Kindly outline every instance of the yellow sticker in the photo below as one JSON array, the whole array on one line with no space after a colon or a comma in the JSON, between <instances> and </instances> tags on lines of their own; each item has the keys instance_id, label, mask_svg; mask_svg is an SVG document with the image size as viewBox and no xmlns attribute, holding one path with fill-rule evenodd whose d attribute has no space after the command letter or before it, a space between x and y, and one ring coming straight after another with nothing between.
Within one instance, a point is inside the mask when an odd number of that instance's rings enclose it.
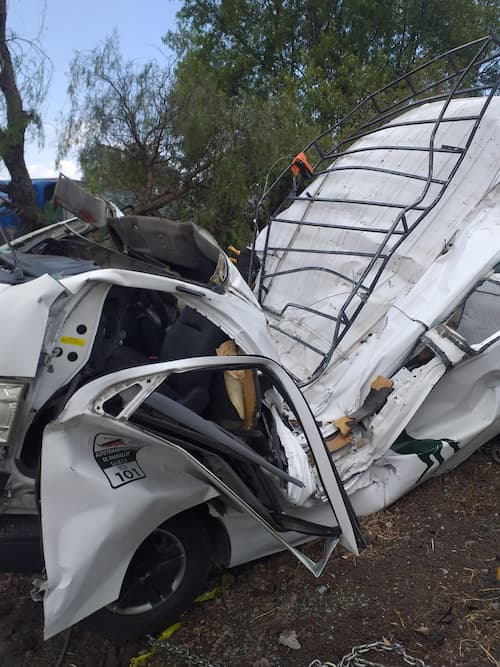
<instances>
[{"instance_id":1,"label":"yellow sticker","mask_svg":"<svg viewBox=\"0 0 500 667\"><path fill-rule=\"evenodd\" d=\"M67 336L63 336L59 339L62 344L66 344L78 346L84 346L85 344L85 340L86 339Z\"/></svg>"}]
</instances>

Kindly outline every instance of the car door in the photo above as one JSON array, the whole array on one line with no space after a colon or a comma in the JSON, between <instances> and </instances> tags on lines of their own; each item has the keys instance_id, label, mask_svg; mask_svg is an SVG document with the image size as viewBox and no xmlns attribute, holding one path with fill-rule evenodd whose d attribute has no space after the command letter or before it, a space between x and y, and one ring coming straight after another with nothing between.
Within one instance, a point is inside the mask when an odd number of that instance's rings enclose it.
<instances>
[{"instance_id":1,"label":"car door","mask_svg":"<svg viewBox=\"0 0 500 667\"><path fill-rule=\"evenodd\" d=\"M48 584L44 600L47 638L116 599L128 564L137 547L153 529L174 515L217 497L249 515L318 577L338 542L356 554L362 541L357 521L313 416L299 388L285 370L271 359L253 356L223 356L180 360L127 369L98 378L76 391L57 420L46 428L43 441L41 480L42 529ZM256 379L255 421L262 419L259 409L266 413L267 427L234 429L211 418L210 407L200 415L179 392L179 383L167 384L175 376L196 373L195 387L201 386L200 373L222 373L225 391L233 384L229 379ZM316 535L324 540L323 555L317 563L294 545ZM299 463L287 459L280 444L276 460L265 448L274 440L279 443L293 435ZM210 395L218 410L223 398L212 385ZM311 493L303 502L300 497L309 484ZM275 439L271 431L282 432ZM300 459L300 449L307 454Z\"/></svg>"}]
</instances>

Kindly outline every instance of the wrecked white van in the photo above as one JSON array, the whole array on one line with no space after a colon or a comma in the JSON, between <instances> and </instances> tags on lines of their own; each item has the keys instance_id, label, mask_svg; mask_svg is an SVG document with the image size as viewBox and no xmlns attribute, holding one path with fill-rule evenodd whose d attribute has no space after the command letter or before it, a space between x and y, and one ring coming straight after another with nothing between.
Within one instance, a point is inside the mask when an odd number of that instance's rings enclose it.
<instances>
[{"instance_id":1,"label":"wrecked white van","mask_svg":"<svg viewBox=\"0 0 500 667\"><path fill-rule=\"evenodd\" d=\"M157 631L174 621L200 591L212 562L229 567L287 548L317 576L338 542L355 553L364 543L355 516L380 510L420 483L455 466L500 431L500 102L497 96L499 43L486 37L446 54L366 99L341 123L314 140L263 196L256 218L255 241L244 278L209 235L191 224L122 214L105 203L83 194L66 179L59 181L57 197L78 216L2 246L0 253L0 567L6 571L45 571L37 586L44 603L46 638L81 620L107 636L128 638ZM315 563L297 546L314 536L324 541L323 556ZM261 228L267 203L286 186L289 194ZM92 242L88 232L106 224L114 248Z\"/></svg>"}]
</instances>

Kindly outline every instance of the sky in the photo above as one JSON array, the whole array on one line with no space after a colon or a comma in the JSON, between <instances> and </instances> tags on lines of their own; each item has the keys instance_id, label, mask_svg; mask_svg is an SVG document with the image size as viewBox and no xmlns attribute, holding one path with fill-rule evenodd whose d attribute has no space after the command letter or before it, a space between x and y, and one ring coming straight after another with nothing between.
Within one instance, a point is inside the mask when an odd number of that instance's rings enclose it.
<instances>
[{"instance_id":1,"label":"sky","mask_svg":"<svg viewBox=\"0 0 500 667\"><path fill-rule=\"evenodd\" d=\"M26 146L25 157L31 177L46 177L56 175L55 163L57 148L57 117L70 109L67 93L69 65L77 51L91 51L115 30L119 37L122 54L127 58L147 61L153 59L167 62L169 55L162 42L162 36L170 29L175 28L175 14L183 3L178 0L8 0L8 12L7 27L25 39L39 38L42 47L52 63L53 70L47 96L40 110L43 122L45 138L44 146L40 148L37 141L32 141ZM79 177L76 156L70 156L60 164L63 172L70 177ZM0 178L8 177L6 170L0 168Z\"/></svg>"}]
</instances>

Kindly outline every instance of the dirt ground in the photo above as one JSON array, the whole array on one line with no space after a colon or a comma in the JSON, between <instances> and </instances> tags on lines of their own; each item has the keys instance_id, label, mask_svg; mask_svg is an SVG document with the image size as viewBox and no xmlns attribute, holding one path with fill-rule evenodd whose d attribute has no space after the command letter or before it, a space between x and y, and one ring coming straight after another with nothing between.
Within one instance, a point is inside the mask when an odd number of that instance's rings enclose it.
<instances>
[{"instance_id":1,"label":"dirt ground","mask_svg":"<svg viewBox=\"0 0 500 667\"><path fill-rule=\"evenodd\" d=\"M230 587L213 599L197 603L181 620L181 626L169 641L169 649L159 648L149 658L134 662L136 667L182 667L203 659L203 664L249 667L306 667L315 659L335 663L354 646L384 639L400 642L411 655L422 659L431 667L486 667L500 664L500 485L500 466L492 461L487 449L480 451L455 471L427 483L384 512L363 520L363 527L369 546L358 559L338 551L319 580L312 577L286 553L235 569ZM30 578L4 576L0 578L0 665L7 667L55 667L65 640L64 635L42 642L40 606L30 601ZM132 658L148 650L148 641L118 644L95 637L76 627L72 633L63 663L65 667L129 667ZM289 649L278 642L283 631L295 631L300 649ZM390 666L406 664L390 655L371 654L371 659ZM308 553L318 555L319 544L307 545Z\"/></svg>"}]
</instances>

